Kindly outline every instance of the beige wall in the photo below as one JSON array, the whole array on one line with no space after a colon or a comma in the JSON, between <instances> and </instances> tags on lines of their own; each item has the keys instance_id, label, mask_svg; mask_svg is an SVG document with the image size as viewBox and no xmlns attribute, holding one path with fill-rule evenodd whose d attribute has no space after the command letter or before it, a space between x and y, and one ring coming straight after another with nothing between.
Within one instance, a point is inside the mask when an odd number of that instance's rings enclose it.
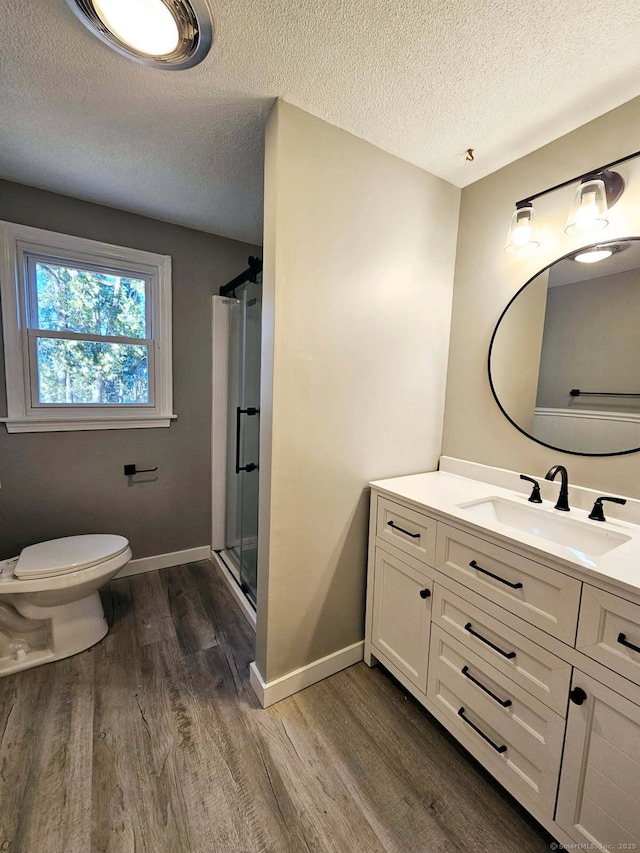
<instances>
[{"instance_id":1,"label":"beige wall","mask_svg":"<svg viewBox=\"0 0 640 853\"><path fill-rule=\"evenodd\" d=\"M439 458L458 208L459 189L281 101L273 110L267 129L264 270L264 322L258 636L256 657L261 676L268 681L363 639L368 497L368 480L435 468Z\"/></svg>"},{"instance_id":2,"label":"beige wall","mask_svg":"<svg viewBox=\"0 0 640 853\"><path fill-rule=\"evenodd\" d=\"M174 410L178 417L170 428L11 434L0 424L0 559L13 556L28 544L56 537L91 532L113 532L129 537L135 558L210 544L211 489L211 294L247 267L247 256L261 251L254 246L0 180L0 219L173 256L173 346ZM135 462L140 468L159 466L156 479L131 485L123 474L123 464ZM6 415L3 366L0 360L0 415Z\"/></svg>"},{"instance_id":3,"label":"beige wall","mask_svg":"<svg viewBox=\"0 0 640 853\"><path fill-rule=\"evenodd\" d=\"M494 340L491 359L491 372L494 388L503 406L513 420L524 429L531 432L536 401L547 296L549 272L545 272L526 288L512 304L502 322Z\"/></svg>"},{"instance_id":4,"label":"beige wall","mask_svg":"<svg viewBox=\"0 0 640 853\"><path fill-rule=\"evenodd\" d=\"M504 168L463 190L460 217L443 442L443 454L511 469L544 474L553 463L567 464L572 482L606 492L619 492L640 498L640 480L636 475L638 456L605 458L580 457L550 450L523 436L503 417L490 392L486 368L487 352L493 328L504 306L523 283L556 258L580 246L580 240L564 235L564 224L576 186L547 195L535 204L541 229L541 248L535 256L524 258L503 252L504 241L515 201L632 152L640 135L640 99L636 99ZM596 239L640 234L640 159L619 167L628 184L624 196L611 211L611 223Z\"/></svg>"}]
</instances>

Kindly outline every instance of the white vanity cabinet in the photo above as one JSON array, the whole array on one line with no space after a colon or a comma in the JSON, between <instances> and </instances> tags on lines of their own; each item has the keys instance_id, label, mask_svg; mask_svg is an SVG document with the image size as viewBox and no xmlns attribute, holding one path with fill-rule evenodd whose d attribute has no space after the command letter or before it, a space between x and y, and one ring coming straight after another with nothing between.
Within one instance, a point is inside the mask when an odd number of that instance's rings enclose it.
<instances>
[{"instance_id":1,"label":"white vanity cabinet","mask_svg":"<svg viewBox=\"0 0 640 853\"><path fill-rule=\"evenodd\" d=\"M570 703L562 772L557 805L556 821L576 842L600 849L608 845L613 849L637 849L640 845L640 706L576 669L574 673L573 684L580 704Z\"/></svg>"},{"instance_id":2,"label":"white vanity cabinet","mask_svg":"<svg viewBox=\"0 0 640 853\"><path fill-rule=\"evenodd\" d=\"M574 579L514 552L482 540L476 536L441 523L437 529L436 568L469 588L490 599L534 625L568 643L573 643L575 638L581 583Z\"/></svg>"},{"instance_id":3,"label":"white vanity cabinet","mask_svg":"<svg viewBox=\"0 0 640 853\"><path fill-rule=\"evenodd\" d=\"M374 587L374 600L372 626L372 641L378 651L423 693L426 692L427 669L431 620L431 604L433 593L433 581L414 565L408 565L411 558L406 556L401 560L379 546L375 552Z\"/></svg>"},{"instance_id":4,"label":"white vanity cabinet","mask_svg":"<svg viewBox=\"0 0 640 853\"><path fill-rule=\"evenodd\" d=\"M576 647L583 653L640 685L640 606L617 596L584 584Z\"/></svg>"},{"instance_id":5,"label":"white vanity cabinet","mask_svg":"<svg viewBox=\"0 0 640 853\"><path fill-rule=\"evenodd\" d=\"M438 717L467 748L482 756L482 764L515 793L519 793L527 801L535 802L542 811L552 813L556 795L565 723L562 717L440 628L434 626L430 654L427 693L428 699L439 711Z\"/></svg>"},{"instance_id":6,"label":"white vanity cabinet","mask_svg":"<svg viewBox=\"0 0 640 853\"><path fill-rule=\"evenodd\" d=\"M373 520L376 536L381 545L389 545L394 549L427 565L432 566L435 560L436 534L437 523L426 515L380 496L376 503L376 514Z\"/></svg>"},{"instance_id":7,"label":"white vanity cabinet","mask_svg":"<svg viewBox=\"0 0 640 853\"><path fill-rule=\"evenodd\" d=\"M640 596L614 595L586 577L524 547L520 553L512 540L501 542L495 531L479 532L434 508L376 488L372 489L365 650L366 663L380 662L515 796L560 843L640 849Z\"/></svg>"}]
</instances>

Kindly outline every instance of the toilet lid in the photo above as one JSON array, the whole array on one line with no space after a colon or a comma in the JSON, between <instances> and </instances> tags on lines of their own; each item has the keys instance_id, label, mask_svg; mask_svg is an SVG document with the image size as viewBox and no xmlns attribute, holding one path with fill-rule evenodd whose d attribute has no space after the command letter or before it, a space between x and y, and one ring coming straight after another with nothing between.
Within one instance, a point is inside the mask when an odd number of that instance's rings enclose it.
<instances>
[{"instance_id":1,"label":"toilet lid","mask_svg":"<svg viewBox=\"0 0 640 853\"><path fill-rule=\"evenodd\" d=\"M88 568L123 553L129 546L128 540L122 536L107 534L92 534L67 537L45 542L26 547L21 553L14 571L14 577L22 579L35 579L52 577Z\"/></svg>"}]
</instances>

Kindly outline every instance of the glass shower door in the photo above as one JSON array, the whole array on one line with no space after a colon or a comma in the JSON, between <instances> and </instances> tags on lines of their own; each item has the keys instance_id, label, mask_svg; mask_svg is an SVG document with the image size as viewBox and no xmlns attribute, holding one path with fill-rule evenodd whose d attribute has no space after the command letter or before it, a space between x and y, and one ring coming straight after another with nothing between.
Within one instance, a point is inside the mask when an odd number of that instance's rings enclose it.
<instances>
[{"instance_id":1,"label":"glass shower door","mask_svg":"<svg viewBox=\"0 0 640 853\"><path fill-rule=\"evenodd\" d=\"M227 548L237 565L241 588L255 606L257 594L257 552L258 518L260 369L261 331L261 283L258 275L258 282L247 284L231 308L230 315L228 458L227 463Z\"/></svg>"}]
</instances>

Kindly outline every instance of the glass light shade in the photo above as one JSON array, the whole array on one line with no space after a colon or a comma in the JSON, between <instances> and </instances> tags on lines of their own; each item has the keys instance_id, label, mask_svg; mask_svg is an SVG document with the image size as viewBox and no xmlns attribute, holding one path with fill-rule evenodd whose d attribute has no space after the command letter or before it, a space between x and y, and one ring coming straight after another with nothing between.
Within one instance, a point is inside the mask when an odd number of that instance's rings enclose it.
<instances>
[{"instance_id":1,"label":"glass light shade","mask_svg":"<svg viewBox=\"0 0 640 853\"><path fill-rule=\"evenodd\" d=\"M600 179L590 179L581 183L576 192L573 203L565 227L565 232L570 235L579 234L604 228L609 224L607 200L604 182Z\"/></svg>"},{"instance_id":2,"label":"glass light shade","mask_svg":"<svg viewBox=\"0 0 640 853\"><path fill-rule=\"evenodd\" d=\"M520 251L537 249L540 245L536 235L536 221L535 212L532 205L529 205L517 208L512 217L511 223L505 244L505 251L511 253Z\"/></svg>"},{"instance_id":3,"label":"glass light shade","mask_svg":"<svg viewBox=\"0 0 640 853\"><path fill-rule=\"evenodd\" d=\"M163 0L94 0L94 7L103 24L118 38L127 45L135 50L150 56L167 56L176 50L181 39L177 21Z\"/></svg>"}]
</instances>

